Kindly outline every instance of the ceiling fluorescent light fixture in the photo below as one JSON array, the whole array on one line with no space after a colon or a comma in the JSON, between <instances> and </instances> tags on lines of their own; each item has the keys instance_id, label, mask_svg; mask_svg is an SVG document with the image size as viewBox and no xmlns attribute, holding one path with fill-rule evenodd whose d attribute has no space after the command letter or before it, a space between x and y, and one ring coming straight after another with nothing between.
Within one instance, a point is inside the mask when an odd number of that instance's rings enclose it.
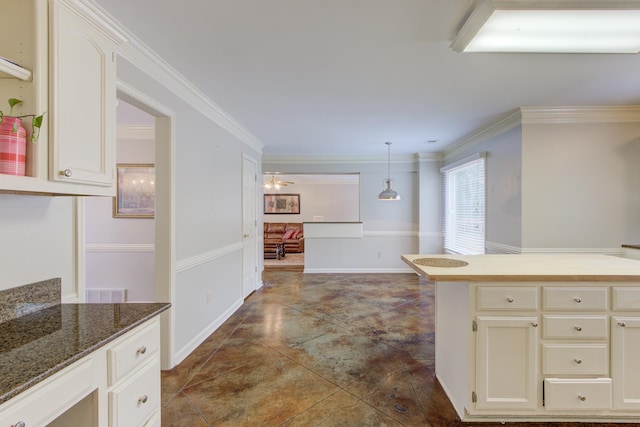
<instances>
[{"instance_id":1,"label":"ceiling fluorescent light fixture","mask_svg":"<svg viewBox=\"0 0 640 427\"><path fill-rule=\"evenodd\" d=\"M390 150L391 142L385 142L388 148L388 171L387 178L383 181L386 186L384 190L378 195L378 200L401 200L400 195L395 191L391 187L393 180L390 176Z\"/></svg>"},{"instance_id":2,"label":"ceiling fluorescent light fixture","mask_svg":"<svg viewBox=\"0 0 640 427\"><path fill-rule=\"evenodd\" d=\"M640 0L563 0L535 0L531 1L505 0L480 0L459 32L451 45L452 49L459 52L559 53L640 53Z\"/></svg>"}]
</instances>

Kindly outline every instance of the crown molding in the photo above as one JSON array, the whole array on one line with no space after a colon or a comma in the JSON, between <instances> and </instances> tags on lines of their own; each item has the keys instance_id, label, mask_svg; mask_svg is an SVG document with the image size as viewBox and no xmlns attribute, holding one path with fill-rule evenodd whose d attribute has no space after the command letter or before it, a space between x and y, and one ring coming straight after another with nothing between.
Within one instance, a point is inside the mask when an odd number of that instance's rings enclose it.
<instances>
[{"instance_id":1,"label":"crown molding","mask_svg":"<svg viewBox=\"0 0 640 427\"><path fill-rule=\"evenodd\" d=\"M521 109L517 109L508 113L489 126L480 129L454 142L451 148L445 151L444 155L444 159L448 159L467 150L468 150L474 146L486 141L516 127L520 126L522 122L522 114Z\"/></svg>"},{"instance_id":2,"label":"crown molding","mask_svg":"<svg viewBox=\"0 0 640 427\"><path fill-rule=\"evenodd\" d=\"M298 156L290 155L263 155L262 160L263 168L268 164L364 164L387 163L387 156L333 156L311 155ZM391 156L391 163L397 164L402 163L406 163L415 164L417 156L411 153L410 155L403 155Z\"/></svg>"},{"instance_id":3,"label":"crown molding","mask_svg":"<svg viewBox=\"0 0 640 427\"><path fill-rule=\"evenodd\" d=\"M572 123L627 123L640 122L640 106L636 105L628 106L577 106L555 107L523 107L520 109L522 113L522 124L565 124Z\"/></svg>"},{"instance_id":4,"label":"crown molding","mask_svg":"<svg viewBox=\"0 0 640 427\"><path fill-rule=\"evenodd\" d=\"M116 135L117 139L132 140L155 140L155 128L152 126L118 126L116 131Z\"/></svg>"},{"instance_id":5,"label":"crown molding","mask_svg":"<svg viewBox=\"0 0 640 427\"><path fill-rule=\"evenodd\" d=\"M103 9L91 0L73 0L79 4L83 5L83 9L94 16L111 29L122 35L121 39L122 43L118 45L117 50L118 55L130 62L202 114L256 151L261 153L264 145L259 139L216 104L187 79Z\"/></svg>"}]
</instances>

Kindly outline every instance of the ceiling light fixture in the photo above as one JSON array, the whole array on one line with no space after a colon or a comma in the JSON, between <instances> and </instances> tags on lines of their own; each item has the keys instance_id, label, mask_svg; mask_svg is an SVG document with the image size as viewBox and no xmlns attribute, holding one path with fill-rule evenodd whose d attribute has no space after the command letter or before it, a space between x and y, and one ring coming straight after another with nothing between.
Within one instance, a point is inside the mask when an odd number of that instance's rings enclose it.
<instances>
[{"instance_id":1,"label":"ceiling light fixture","mask_svg":"<svg viewBox=\"0 0 640 427\"><path fill-rule=\"evenodd\" d=\"M565 53L640 53L640 0L532 0L528 1L510 0L480 0L456 36L450 47L457 52Z\"/></svg>"},{"instance_id":2,"label":"ceiling light fixture","mask_svg":"<svg viewBox=\"0 0 640 427\"><path fill-rule=\"evenodd\" d=\"M273 189L279 190L282 187L286 187L287 185L294 184L294 182L288 181L277 180L275 176L273 175L263 183L263 187L268 190Z\"/></svg>"},{"instance_id":3,"label":"ceiling light fixture","mask_svg":"<svg viewBox=\"0 0 640 427\"><path fill-rule=\"evenodd\" d=\"M401 200L400 195L396 191L392 190L391 185L394 180L390 176L390 150L391 142L385 142L388 148L388 171L387 178L383 181L386 186L384 190L378 195L378 200Z\"/></svg>"}]
</instances>

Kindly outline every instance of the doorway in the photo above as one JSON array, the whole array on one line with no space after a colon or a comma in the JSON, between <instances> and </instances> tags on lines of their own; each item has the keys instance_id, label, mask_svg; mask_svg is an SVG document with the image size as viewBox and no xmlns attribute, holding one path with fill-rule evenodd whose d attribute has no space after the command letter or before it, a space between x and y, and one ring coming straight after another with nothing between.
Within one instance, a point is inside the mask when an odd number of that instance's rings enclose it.
<instances>
[{"instance_id":1,"label":"doorway","mask_svg":"<svg viewBox=\"0 0 640 427\"><path fill-rule=\"evenodd\" d=\"M137 131L154 137L155 167L155 216L151 226L153 238L151 247L131 245L127 246L131 252L149 252L148 256L152 257L151 268L146 277L152 277L152 286L145 288L148 296L145 300L168 302L175 306L175 217L173 209L175 189L174 156L174 133L175 113L145 94L119 81L117 87L117 95L119 102L129 104L152 118L152 126L145 130L143 125ZM171 369L174 365L174 338L175 328L172 310L167 310L161 314L161 369ZM87 221L92 221L91 217L85 214L84 198L79 198L78 207L79 235L83 236ZM83 239L78 239L82 246L80 253L84 270L80 273L86 287L87 267L87 242ZM108 215L103 208L101 214L111 216L112 210L107 209ZM111 202L111 198L105 198L107 204Z\"/></svg>"},{"instance_id":2,"label":"doorway","mask_svg":"<svg viewBox=\"0 0 640 427\"><path fill-rule=\"evenodd\" d=\"M155 219L146 215L121 215L115 205L115 201L107 197L89 197L84 200L85 230L85 271L87 295L87 302L106 303L129 302L147 302L156 301L155 292ZM134 170L133 165L155 165L155 117L120 99L117 104L116 159L119 171ZM144 191L153 195L155 191L150 187ZM155 186L155 182L149 179L149 186Z\"/></svg>"}]
</instances>

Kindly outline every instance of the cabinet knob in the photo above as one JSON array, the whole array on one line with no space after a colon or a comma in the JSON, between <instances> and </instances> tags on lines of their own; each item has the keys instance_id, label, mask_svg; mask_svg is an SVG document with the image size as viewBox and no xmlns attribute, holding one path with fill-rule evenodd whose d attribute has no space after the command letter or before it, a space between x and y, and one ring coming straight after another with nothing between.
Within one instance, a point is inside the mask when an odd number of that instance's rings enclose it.
<instances>
[{"instance_id":1,"label":"cabinet knob","mask_svg":"<svg viewBox=\"0 0 640 427\"><path fill-rule=\"evenodd\" d=\"M622 327L626 327L626 323L624 322L618 322L618 325Z\"/></svg>"},{"instance_id":2,"label":"cabinet knob","mask_svg":"<svg viewBox=\"0 0 640 427\"><path fill-rule=\"evenodd\" d=\"M574 299L576 303L581 303L582 301L581 297L575 297Z\"/></svg>"},{"instance_id":3,"label":"cabinet knob","mask_svg":"<svg viewBox=\"0 0 640 427\"><path fill-rule=\"evenodd\" d=\"M70 169L66 169L63 171L61 171L61 175L64 175L66 177L71 177L72 175L72 171Z\"/></svg>"},{"instance_id":4,"label":"cabinet knob","mask_svg":"<svg viewBox=\"0 0 640 427\"><path fill-rule=\"evenodd\" d=\"M582 331L582 327L580 326L575 326L575 328L574 326L575 330L579 332Z\"/></svg>"},{"instance_id":5,"label":"cabinet knob","mask_svg":"<svg viewBox=\"0 0 640 427\"><path fill-rule=\"evenodd\" d=\"M579 394L578 397L579 400L582 401L586 401L586 396Z\"/></svg>"},{"instance_id":6,"label":"cabinet knob","mask_svg":"<svg viewBox=\"0 0 640 427\"><path fill-rule=\"evenodd\" d=\"M507 297L506 300L507 302L512 303L514 300L514 298L512 297Z\"/></svg>"},{"instance_id":7,"label":"cabinet knob","mask_svg":"<svg viewBox=\"0 0 640 427\"><path fill-rule=\"evenodd\" d=\"M142 395L144 396L139 397L138 402L140 404L145 404L148 400L148 396L146 395Z\"/></svg>"},{"instance_id":8,"label":"cabinet knob","mask_svg":"<svg viewBox=\"0 0 640 427\"><path fill-rule=\"evenodd\" d=\"M11 425L11 427L26 427L26 423L24 421L20 421L16 423Z\"/></svg>"},{"instance_id":9,"label":"cabinet knob","mask_svg":"<svg viewBox=\"0 0 640 427\"><path fill-rule=\"evenodd\" d=\"M578 358L575 358L575 363L577 364L581 364L582 362L582 360Z\"/></svg>"},{"instance_id":10,"label":"cabinet knob","mask_svg":"<svg viewBox=\"0 0 640 427\"><path fill-rule=\"evenodd\" d=\"M144 346L141 346L141 347L137 349L136 353L139 354L145 354L147 350L146 346L142 345Z\"/></svg>"},{"instance_id":11,"label":"cabinet knob","mask_svg":"<svg viewBox=\"0 0 640 427\"><path fill-rule=\"evenodd\" d=\"M533 322L530 324L534 327L538 327L538 323L534 321L535 322Z\"/></svg>"}]
</instances>

